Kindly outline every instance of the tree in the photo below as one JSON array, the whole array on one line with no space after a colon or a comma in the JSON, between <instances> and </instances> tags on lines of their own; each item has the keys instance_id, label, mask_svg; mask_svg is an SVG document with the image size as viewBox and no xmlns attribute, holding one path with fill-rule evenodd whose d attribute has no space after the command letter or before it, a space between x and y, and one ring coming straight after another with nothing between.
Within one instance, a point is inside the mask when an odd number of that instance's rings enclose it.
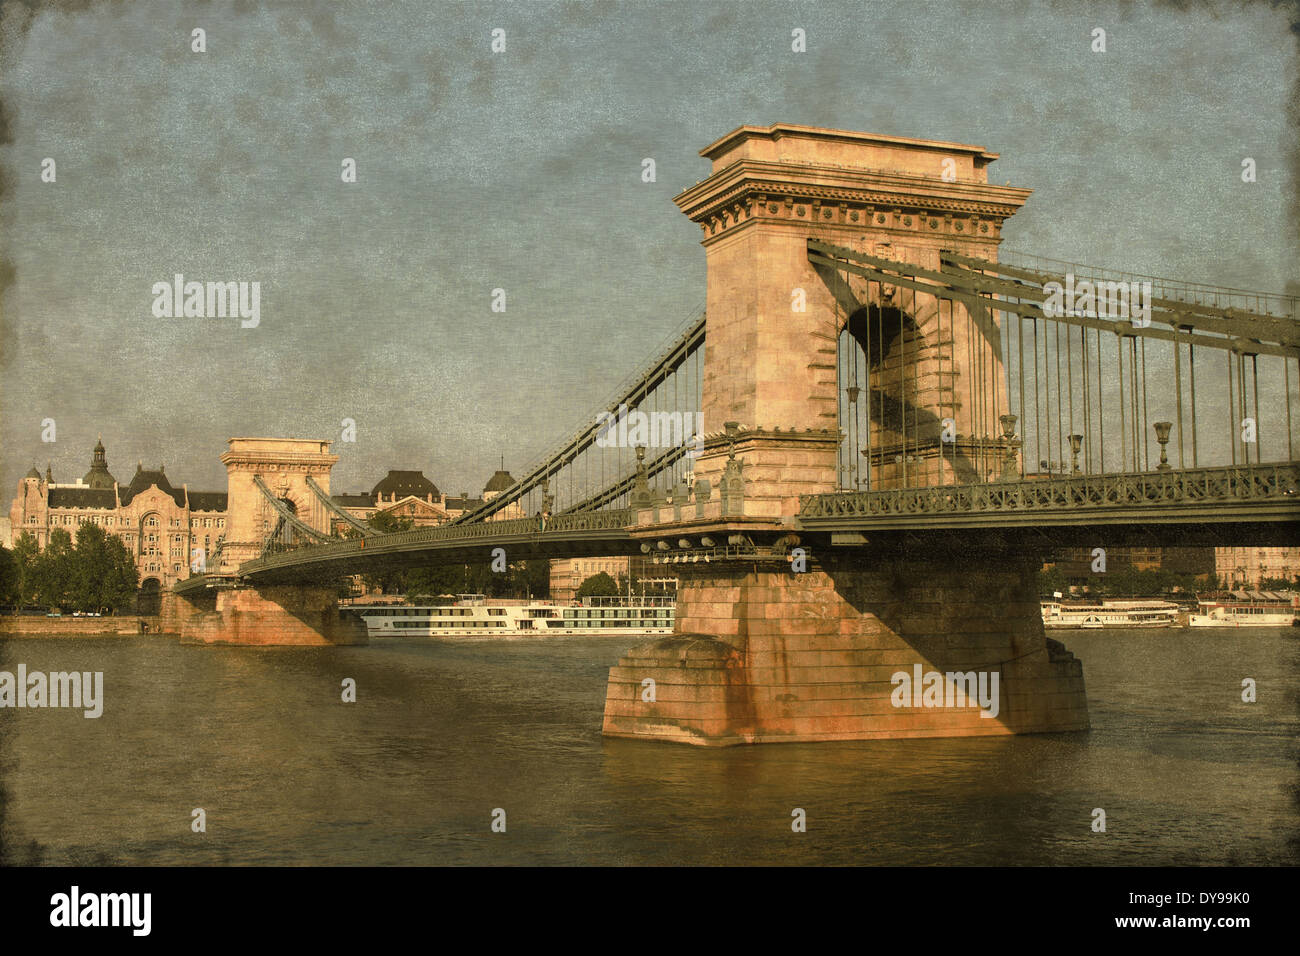
<instances>
[{"instance_id":1,"label":"tree","mask_svg":"<svg viewBox=\"0 0 1300 956\"><path fill-rule=\"evenodd\" d=\"M0 544L0 605L6 604L17 603L18 585L18 566L12 552Z\"/></svg>"},{"instance_id":2,"label":"tree","mask_svg":"<svg viewBox=\"0 0 1300 956\"><path fill-rule=\"evenodd\" d=\"M1058 591L1064 595L1069 595L1068 583L1063 571L1056 564L1038 572L1038 584L1040 596L1049 598Z\"/></svg>"},{"instance_id":3,"label":"tree","mask_svg":"<svg viewBox=\"0 0 1300 956\"><path fill-rule=\"evenodd\" d=\"M400 569L393 569L362 574L362 581L367 590L377 589L382 593L408 593L407 572ZM412 517L397 516L387 512L377 512L366 519L366 523L378 534L388 534L410 530L415 523Z\"/></svg>"},{"instance_id":4,"label":"tree","mask_svg":"<svg viewBox=\"0 0 1300 956\"><path fill-rule=\"evenodd\" d=\"M12 554L14 560L15 584L15 603L20 606L34 602L33 573L35 564L40 552L36 540L30 532L23 531L14 543Z\"/></svg>"},{"instance_id":5,"label":"tree","mask_svg":"<svg viewBox=\"0 0 1300 956\"><path fill-rule=\"evenodd\" d=\"M69 599L74 608L80 610L96 610L103 606L112 606L101 599L112 570L106 539L107 535L101 527L83 521L77 529L73 557L73 576L69 593Z\"/></svg>"},{"instance_id":6,"label":"tree","mask_svg":"<svg viewBox=\"0 0 1300 956\"><path fill-rule=\"evenodd\" d=\"M520 562L516 565L511 565L511 574L516 590L522 589L525 596L530 596L535 599L549 597L550 579L550 562L547 558Z\"/></svg>"},{"instance_id":7,"label":"tree","mask_svg":"<svg viewBox=\"0 0 1300 956\"><path fill-rule=\"evenodd\" d=\"M34 559L32 571L32 585L35 602L53 609L70 606L72 592L76 583L75 559L71 537L66 530L59 528L51 531L47 547Z\"/></svg>"},{"instance_id":8,"label":"tree","mask_svg":"<svg viewBox=\"0 0 1300 956\"><path fill-rule=\"evenodd\" d=\"M619 592L617 583L607 572L599 572L583 581L579 587L576 595L579 599L591 596L617 596Z\"/></svg>"},{"instance_id":9,"label":"tree","mask_svg":"<svg viewBox=\"0 0 1300 956\"><path fill-rule=\"evenodd\" d=\"M1263 590L1291 590L1295 589L1300 581L1300 576L1297 576L1295 580L1289 580L1284 577L1278 577L1262 578L1260 582L1260 588Z\"/></svg>"},{"instance_id":10,"label":"tree","mask_svg":"<svg viewBox=\"0 0 1300 956\"><path fill-rule=\"evenodd\" d=\"M414 518L407 516L400 516L387 512L376 512L366 519L366 523L376 532L382 534L393 533L410 530L414 524Z\"/></svg>"},{"instance_id":11,"label":"tree","mask_svg":"<svg viewBox=\"0 0 1300 956\"><path fill-rule=\"evenodd\" d=\"M106 556L108 572L100 588L99 597L100 605L117 611L127 606L134 600L139 584L139 576L135 561L129 550L121 539L115 535L106 535Z\"/></svg>"},{"instance_id":12,"label":"tree","mask_svg":"<svg viewBox=\"0 0 1300 956\"><path fill-rule=\"evenodd\" d=\"M464 592L466 574L464 565L438 565L432 567L412 569L406 575L407 595L425 595L435 597L448 594L452 595Z\"/></svg>"}]
</instances>

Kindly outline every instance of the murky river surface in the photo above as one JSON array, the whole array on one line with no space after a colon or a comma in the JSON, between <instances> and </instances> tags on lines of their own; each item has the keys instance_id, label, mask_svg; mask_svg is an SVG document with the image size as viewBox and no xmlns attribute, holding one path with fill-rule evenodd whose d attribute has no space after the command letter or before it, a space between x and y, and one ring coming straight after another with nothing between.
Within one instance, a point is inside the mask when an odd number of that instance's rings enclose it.
<instances>
[{"instance_id":1,"label":"murky river surface","mask_svg":"<svg viewBox=\"0 0 1300 956\"><path fill-rule=\"evenodd\" d=\"M603 739L600 730L607 669L635 639L519 640L493 643L413 640L334 649L258 649L181 646L166 638L12 639L0 643L0 670L103 671L106 702L99 720L66 710L0 710L7 861L64 864L1272 864L1296 862L1299 628L1053 632L1083 660L1093 727L1088 733L1004 738L775 745L713 749ZM1240 685L1247 676L1258 683L1258 702L1242 703ZM808 832L791 833L791 810L806 809ZM341 681L357 680L357 703L341 702ZM207 833L191 832L192 809L206 811ZM490 832L496 808L506 810L507 832ZM1107 832L1092 832L1092 811L1106 810Z\"/></svg>"}]
</instances>

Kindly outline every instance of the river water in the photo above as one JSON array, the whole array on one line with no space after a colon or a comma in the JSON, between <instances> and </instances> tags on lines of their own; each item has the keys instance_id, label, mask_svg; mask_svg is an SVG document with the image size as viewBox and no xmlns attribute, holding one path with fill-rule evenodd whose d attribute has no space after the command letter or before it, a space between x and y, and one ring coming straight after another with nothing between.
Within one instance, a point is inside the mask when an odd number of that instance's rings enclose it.
<instances>
[{"instance_id":1,"label":"river water","mask_svg":"<svg viewBox=\"0 0 1300 956\"><path fill-rule=\"evenodd\" d=\"M167 638L11 639L0 642L0 670L104 672L105 712L96 720L71 710L0 710L0 769L5 799L0 851L5 861L56 864L1173 864L1276 864L1297 862L1300 628L1246 630L1054 631L1083 660L1093 729L1087 733L976 739L773 745L716 749L603 739L600 730L607 669L634 639L443 642L415 639L356 648L264 649L181 646ZM1258 702L1242 703L1241 681L1249 676L1258 684ZM792 809L807 813L807 833L791 832ZM356 680L357 702L341 702L341 681ZM1092 832L1093 808L1106 811L1106 833ZM195 807L206 813L206 833L190 828ZM497 808L505 811L506 833L489 829Z\"/></svg>"}]
</instances>

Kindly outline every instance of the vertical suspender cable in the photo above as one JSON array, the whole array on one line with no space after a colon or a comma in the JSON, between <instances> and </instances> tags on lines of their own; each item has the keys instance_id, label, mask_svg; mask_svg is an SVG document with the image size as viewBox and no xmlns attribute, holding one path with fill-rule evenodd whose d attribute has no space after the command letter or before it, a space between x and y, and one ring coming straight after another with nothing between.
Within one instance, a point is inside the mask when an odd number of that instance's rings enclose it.
<instances>
[{"instance_id":1,"label":"vertical suspender cable","mask_svg":"<svg viewBox=\"0 0 1300 956\"><path fill-rule=\"evenodd\" d=\"M1194 343L1190 339L1192 327L1188 325L1189 339L1189 387L1191 427L1192 459L1192 467L1197 469L1198 465L1196 410L1196 399L1194 353Z\"/></svg>"},{"instance_id":2,"label":"vertical suspender cable","mask_svg":"<svg viewBox=\"0 0 1300 956\"><path fill-rule=\"evenodd\" d=\"M1292 443L1292 427L1291 394L1289 378L1290 359L1284 355L1282 359L1284 374L1284 402L1286 410L1287 434L1287 452L1289 461L1295 461Z\"/></svg>"},{"instance_id":3,"label":"vertical suspender cable","mask_svg":"<svg viewBox=\"0 0 1300 956\"><path fill-rule=\"evenodd\" d=\"M1039 408L1040 380L1038 360L1038 334L1037 317L1031 318L1032 328L1034 367L1035 456L1035 468L1040 467L1041 455L1040 439L1041 435Z\"/></svg>"},{"instance_id":4,"label":"vertical suspender cable","mask_svg":"<svg viewBox=\"0 0 1300 956\"><path fill-rule=\"evenodd\" d=\"M1147 368L1145 360L1145 336L1141 341L1141 362L1140 366L1142 394L1142 430L1143 466L1144 470L1149 470L1149 455L1150 443L1149 439L1147 389Z\"/></svg>"},{"instance_id":5,"label":"vertical suspender cable","mask_svg":"<svg viewBox=\"0 0 1300 956\"><path fill-rule=\"evenodd\" d=\"M1252 355L1252 385L1255 425L1255 460L1257 465L1261 462L1262 440L1260 415L1259 410L1257 355Z\"/></svg>"},{"instance_id":6,"label":"vertical suspender cable","mask_svg":"<svg viewBox=\"0 0 1300 956\"><path fill-rule=\"evenodd\" d=\"M1063 405L1062 400L1060 356L1060 338L1061 322L1055 322L1055 339L1054 358L1056 382L1057 414L1057 426L1058 462L1064 472L1066 459L1064 453L1062 419L1063 421Z\"/></svg>"},{"instance_id":7,"label":"vertical suspender cable","mask_svg":"<svg viewBox=\"0 0 1300 956\"><path fill-rule=\"evenodd\" d=\"M1099 473L1104 474L1105 470L1104 407L1105 384L1102 369L1102 344L1101 329L1096 329L1096 336L1097 374L1096 373L1098 439L1099 457Z\"/></svg>"},{"instance_id":8,"label":"vertical suspender cable","mask_svg":"<svg viewBox=\"0 0 1300 956\"><path fill-rule=\"evenodd\" d=\"M1176 419L1178 447L1178 461L1180 471L1184 469L1183 403L1183 396L1181 382L1181 347L1178 341L1179 326L1175 324L1172 328L1173 334L1173 345L1175 376Z\"/></svg>"},{"instance_id":9,"label":"vertical suspender cable","mask_svg":"<svg viewBox=\"0 0 1300 956\"><path fill-rule=\"evenodd\" d=\"M1227 354L1228 382L1228 400L1227 404L1228 422L1228 436L1231 449L1231 459L1234 467L1237 463L1237 439L1233 423L1235 411L1235 405L1233 387L1233 357L1230 350Z\"/></svg>"}]
</instances>

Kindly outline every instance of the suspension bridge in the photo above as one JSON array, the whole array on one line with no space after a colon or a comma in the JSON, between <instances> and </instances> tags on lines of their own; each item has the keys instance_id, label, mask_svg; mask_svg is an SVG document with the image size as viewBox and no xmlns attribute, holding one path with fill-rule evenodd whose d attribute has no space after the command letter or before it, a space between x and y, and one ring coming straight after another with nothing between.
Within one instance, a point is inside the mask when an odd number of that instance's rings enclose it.
<instances>
[{"instance_id":1,"label":"suspension bridge","mask_svg":"<svg viewBox=\"0 0 1300 956\"><path fill-rule=\"evenodd\" d=\"M196 639L336 643L359 638L337 615L327 581L363 571L487 559L497 547L519 558L645 553L680 575L678 635L634 649L611 671L605 733L706 744L1077 730L1088 726L1081 665L1043 632L1032 578L1046 549L1066 545L1295 543L1300 476L1293 445L1292 374L1300 386L1300 333L1295 298L1094 268L1000 250L1002 225L1029 198L1029 190L987 183L992 154L976 146L778 125L740 128L702 151L714 172L674 201L702 230L708 270L706 306L568 436L503 493L444 526L381 535L335 504L328 491L329 442L231 439L228 540L207 571L176 585ZM917 663L947 673L996 668L1007 699L994 720L969 707L930 711L892 706L890 678Z\"/></svg>"}]
</instances>

